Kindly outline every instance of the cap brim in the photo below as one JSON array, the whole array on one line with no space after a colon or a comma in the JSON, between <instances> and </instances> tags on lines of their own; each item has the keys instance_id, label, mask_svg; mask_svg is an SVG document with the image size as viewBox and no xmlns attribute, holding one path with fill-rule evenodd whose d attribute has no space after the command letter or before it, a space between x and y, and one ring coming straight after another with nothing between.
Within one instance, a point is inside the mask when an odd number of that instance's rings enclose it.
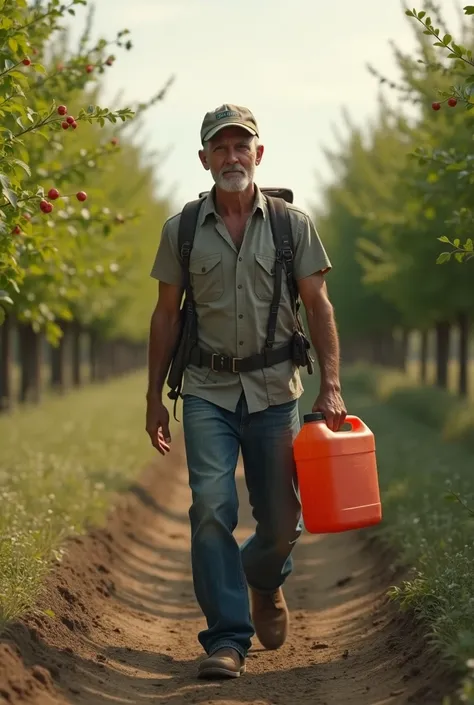
<instances>
[{"instance_id":1,"label":"cap brim","mask_svg":"<svg viewBox=\"0 0 474 705\"><path fill-rule=\"evenodd\" d=\"M218 132L225 128L230 127L238 127L243 129L253 136L259 135L255 129L241 123L233 122L228 122L217 126L213 128L203 136L202 140L203 142L208 140L215 136Z\"/></svg>"}]
</instances>

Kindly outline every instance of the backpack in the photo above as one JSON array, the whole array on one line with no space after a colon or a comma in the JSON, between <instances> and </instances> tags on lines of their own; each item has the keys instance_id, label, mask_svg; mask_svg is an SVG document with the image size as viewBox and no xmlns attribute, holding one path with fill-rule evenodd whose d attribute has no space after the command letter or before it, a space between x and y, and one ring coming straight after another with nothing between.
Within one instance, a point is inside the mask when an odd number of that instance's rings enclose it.
<instances>
[{"instance_id":1,"label":"backpack","mask_svg":"<svg viewBox=\"0 0 474 705\"><path fill-rule=\"evenodd\" d=\"M289 214L286 204L293 202L293 192L289 189L281 188L260 188L266 199L276 253L274 293L270 306L265 347L262 352L246 359L254 365L251 369L275 364L291 357L297 365L307 366L309 375L313 370L312 365L314 361L309 351L310 345L304 333L304 328L299 314L300 300L293 268L294 250L293 236ZM186 203L181 213L178 232L178 247L182 264L185 297L181 311L181 330L176 349L173 355L167 382L171 390L167 396L175 401L175 407L181 391L182 377L185 367L190 363L198 364L201 359L207 356L209 365L214 369L214 359L218 358L222 370L227 369L224 365L228 358L219 354L205 353L198 348L197 319L189 271L190 258L201 207L209 192L201 192L198 199ZM285 271L295 323L295 333L288 346L273 350L280 301L283 271ZM231 371L235 372L240 371L232 367Z\"/></svg>"}]
</instances>

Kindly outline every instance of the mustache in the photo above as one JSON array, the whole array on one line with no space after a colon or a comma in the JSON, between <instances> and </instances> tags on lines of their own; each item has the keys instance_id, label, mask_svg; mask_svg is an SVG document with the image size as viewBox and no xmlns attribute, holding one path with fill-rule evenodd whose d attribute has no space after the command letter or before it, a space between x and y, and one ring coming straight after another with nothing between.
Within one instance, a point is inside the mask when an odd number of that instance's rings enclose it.
<instances>
[{"instance_id":1,"label":"mustache","mask_svg":"<svg viewBox=\"0 0 474 705\"><path fill-rule=\"evenodd\" d=\"M240 167L229 167L231 168L226 168L222 170L221 174L234 173L238 173L246 175L246 171Z\"/></svg>"}]
</instances>

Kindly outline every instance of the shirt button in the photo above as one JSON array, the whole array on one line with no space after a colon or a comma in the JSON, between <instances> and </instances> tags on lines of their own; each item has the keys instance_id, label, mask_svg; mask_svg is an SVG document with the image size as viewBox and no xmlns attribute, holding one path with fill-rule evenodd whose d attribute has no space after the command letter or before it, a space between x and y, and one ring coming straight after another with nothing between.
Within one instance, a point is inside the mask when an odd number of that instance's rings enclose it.
<instances>
[{"instance_id":1,"label":"shirt button","mask_svg":"<svg viewBox=\"0 0 474 705\"><path fill-rule=\"evenodd\" d=\"M243 318L243 314L239 314L238 318L239 316L239 319L241 319Z\"/></svg>"},{"instance_id":2,"label":"shirt button","mask_svg":"<svg viewBox=\"0 0 474 705\"><path fill-rule=\"evenodd\" d=\"M241 346L245 343L243 341L239 341L239 345Z\"/></svg>"},{"instance_id":3,"label":"shirt button","mask_svg":"<svg viewBox=\"0 0 474 705\"><path fill-rule=\"evenodd\" d=\"M237 258L240 260L238 261L242 261L242 257Z\"/></svg>"},{"instance_id":4,"label":"shirt button","mask_svg":"<svg viewBox=\"0 0 474 705\"><path fill-rule=\"evenodd\" d=\"M238 286L238 289L242 289L242 285L240 283Z\"/></svg>"},{"instance_id":5,"label":"shirt button","mask_svg":"<svg viewBox=\"0 0 474 705\"><path fill-rule=\"evenodd\" d=\"M204 267L202 267L202 273L205 273L206 272L206 268Z\"/></svg>"}]
</instances>

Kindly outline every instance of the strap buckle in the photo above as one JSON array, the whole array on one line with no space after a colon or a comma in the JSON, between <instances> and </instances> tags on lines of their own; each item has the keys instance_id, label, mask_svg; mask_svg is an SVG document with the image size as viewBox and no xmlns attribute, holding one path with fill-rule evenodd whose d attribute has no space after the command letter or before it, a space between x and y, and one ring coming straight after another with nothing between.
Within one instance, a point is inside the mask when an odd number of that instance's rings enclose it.
<instances>
[{"instance_id":1,"label":"strap buckle","mask_svg":"<svg viewBox=\"0 0 474 705\"><path fill-rule=\"evenodd\" d=\"M221 354L213 353L211 356L211 370L217 372L226 370L225 369L225 364L227 357L227 356ZM218 360L220 366L216 366L215 361L216 360Z\"/></svg>"},{"instance_id":2,"label":"strap buckle","mask_svg":"<svg viewBox=\"0 0 474 705\"><path fill-rule=\"evenodd\" d=\"M232 358L232 372L235 374L239 373L238 372L236 368L236 363L243 359L238 357L236 358Z\"/></svg>"},{"instance_id":3,"label":"strap buckle","mask_svg":"<svg viewBox=\"0 0 474 705\"><path fill-rule=\"evenodd\" d=\"M182 245L180 253L182 258L184 259L190 256L191 248L189 241L185 241Z\"/></svg>"},{"instance_id":4,"label":"strap buckle","mask_svg":"<svg viewBox=\"0 0 474 705\"><path fill-rule=\"evenodd\" d=\"M223 371L230 371L237 375L238 371L236 368L236 363L243 359L239 357L229 358L228 356L216 353L212 353L211 358L211 367L212 371L220 372ZM231 361L230 367L228 362Z\"/></svg>"},{"instance_id":5,"label":"strap buckle","mask_svg":"<svg viewBox=\"0 0 474 705\"><path fill-rule=\"evenodd\" d=\"M286 262L292 262L293 260L293 253L291 247L287 246L283 247L282 252L284 258Z\"/></svg>"}]
</instances>

